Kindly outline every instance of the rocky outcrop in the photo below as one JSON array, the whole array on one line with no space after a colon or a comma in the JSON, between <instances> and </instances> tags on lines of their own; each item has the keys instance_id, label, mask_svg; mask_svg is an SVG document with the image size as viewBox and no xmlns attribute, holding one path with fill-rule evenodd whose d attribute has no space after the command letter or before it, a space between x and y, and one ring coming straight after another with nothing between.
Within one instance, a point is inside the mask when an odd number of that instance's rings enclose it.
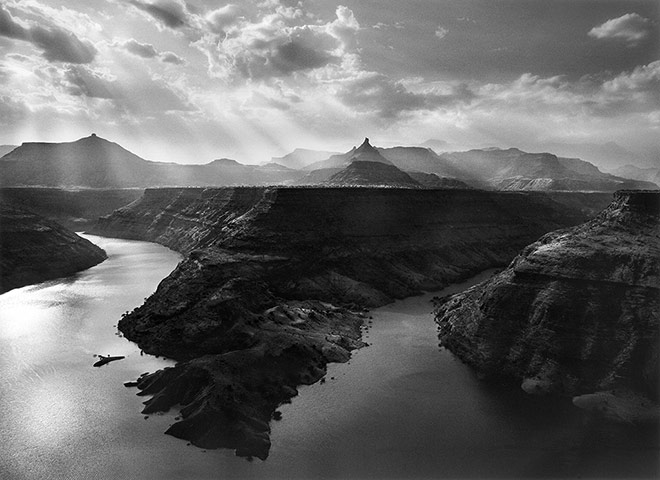
<instances>
[{"instance_id":1,"label":"rocky outcrop","mask_svg":"<svg viewBox=\"0 0 660 480\"><path fill-rule=\"evenodd\" d=\"M320 379L328 362L347 360L350 350L360 346L361 309L440 287L489 267L506 264L522 246L547 231L583 221L585 216L540 194L500 193L469 190L318 188L251 188L209 189L148 189L140 200L100 220L94 233L159 242L188 255L172 274L162 281L154 295L119 322L120 330L147 352L181 360L175 368L149 376L156 384L139 383L145 392L156 395L146 406L147 413L183 404L182 419L169 432L199 445L236 448L241 455L267 456L268 422L276 407L296 393L295 386Z\"/></svg>"},{"instance_id":2,"label":"rocky outcrop","mask_svg":"<svg viewBox=\"0 0 660 480\"><path fill-rule=\"evenodd\" d=\"M106 258L105 252L90 242L68 230L31 212L0 203L0 293L23 286L69 275L88 268L101 262Z\"/></svg>"},{"instance_id":3,"label":"rocky outcrop","mask_svg":"<svg viewBox=\"0 0 660 480\"><path fill-rule=\"evenodd\" d=\"M574 403L581 407L600 411L611 417L632 421L658 417L660 321L660 192L621 191L616 193L613 203L595 218L579 226L549 233L524 249L503 272L489 280L460 294L438 300L436 315L441 343L488 377L508 377L519 381L526 392L575 396Z\"/></svg>"}]
</instances>

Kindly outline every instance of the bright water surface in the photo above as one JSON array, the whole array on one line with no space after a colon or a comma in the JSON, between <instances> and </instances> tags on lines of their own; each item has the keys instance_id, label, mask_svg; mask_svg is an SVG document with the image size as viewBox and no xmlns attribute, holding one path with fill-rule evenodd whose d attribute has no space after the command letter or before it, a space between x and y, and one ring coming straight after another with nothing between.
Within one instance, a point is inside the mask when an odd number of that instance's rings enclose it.
<instances>
[{"instance_id":1,"label":"bright water surface","mask_svg":"<svg viewBox=\"0 0 660 480\"><path fill-rule=\"evenodd\" d=\"M429 295L407 299L373 311L373 323L366 340L373 345L356 352L348 364L330 364L326 383L303 387L291 405L282 406L283 420L272 424L272 448L268 460L248 462L227 451L205 451L163 434L176 413L144 418L135 389L122 387L123 382L172 363L141 354L136 346L117 335L116 323L122 313L140 304L180 260L176 253L154 244L86 236L107 251L109 260L73 277L14 290L0 297L0 479L121 479L321 478L556 477L658 477L658 437L656 429L641 430L588 423L582 413L570 405L531 398L517 389L489 387L449 353L438 348ZM94 354L126 355L125 359L94 369ZM455 293L490 276L489 271L465 283L447 288L439 294Z\"/></svg>"}]
</instances>

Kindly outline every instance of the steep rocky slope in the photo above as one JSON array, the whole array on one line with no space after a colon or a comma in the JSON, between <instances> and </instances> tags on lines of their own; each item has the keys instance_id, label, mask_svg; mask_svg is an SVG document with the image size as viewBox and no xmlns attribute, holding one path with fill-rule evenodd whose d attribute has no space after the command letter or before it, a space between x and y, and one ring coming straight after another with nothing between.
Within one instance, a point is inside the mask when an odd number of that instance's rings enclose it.
<instances>
[{"instance_id":1,"label":"steep rocky slope","mask_svg":"<svg viewBox=\"0 0 660 480\"><path fill-rule=\"evenodd\" d=\"M326 180L324 184L331 186L385 186L403 188L422 188L421 184L415 180L409 175L393 165L378 162L368 161L354 161L342 170L336 173Z\"/></svg>"},{"instance_id":2,"label":"steep rocky slope","mask_svg":"<svg viewBox=\"0 0 660 480\"><path fill-rule=\"evenodd\" d=\"M236 448L239 455L267 457L269 446L269 419L279 404L296 394L295 386L320 379L328 362L348 360L350 350L360 346L361 309L439 287L489 267L506 264L523 245L552 229L581 222L586 217L540 194L502 193L465 190L298 188L252 188L212 189L149 189L138 201L100 220L95 233L160 242L188 256L160 285L154 295L118 323L121 331L148 352L182 360L177 366L140 379L139 388L155 397L148 401L145 412L161 411L181 404L183 419L167 432L202 446Z\"/></svg>"},{"instance_id":3,"label":"steep rocky slope","mask_svg":"<svg viewBox=\"0 0 660 480\"><path fill-rule=\"evenodd\" d=\"M530 394L543 392L575 396L574 403L580 407L598 410L607 415L628 421L658 418L660 339L660 192L622 191L616 193L613 203L595 218L579 226L549 233L524 249L502 273L463 293L439 300L436 315L442 344L487 376L504 376L517 379Z\"/></svg>"},{"instance_id":4,"label":"steep rocky slope","mask_svg":"<svg viewBox=\"0 0 660 480\"><path fill-rule=\"evenodd\" d=\"M19 287L72 274L102 262L106 257L105 252L91 243L72 232L31 212L0 203L0 293Z\"/></svg>"}]
</instances>

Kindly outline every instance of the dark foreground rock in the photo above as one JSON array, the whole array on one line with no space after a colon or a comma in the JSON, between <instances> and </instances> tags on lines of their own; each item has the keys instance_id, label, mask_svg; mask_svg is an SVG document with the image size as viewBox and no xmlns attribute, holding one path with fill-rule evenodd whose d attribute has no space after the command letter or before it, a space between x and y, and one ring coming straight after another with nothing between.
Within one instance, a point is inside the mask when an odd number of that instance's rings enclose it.
<instances>
[{"instance_id":1,"label":"dark foreground rock","mask_svg":"<svg viewBox=\"0 0 660 480\"><path fill-rule=\"evenodd\" d=\"M19 287L69 275L96 265L107 258L104 251L88 241L59 225L31 212L0 203L0 293Z\"/></svg>"},{"instance_id":2,"label":"dark foreground rock","mask_svg":"<svg viewBox=\"0 0 660 480\"><path fill-rule=\"evenodd\" d=\"M519 249L547 231L585 221L585 215L542 194L400 189L254 188L147 190L142 199L100 220L94 232L104 235L159 242L188 255L149 299L119 322L119 329L148 353L179 359L178 365L141 379L138 386L144 394L155 395L145 406L145 413L181 408L182 419L167 432L201 446L235 448L239 455L267 457L269 422L278 405L295 395L297 385L315 382L323 376L327 362L347 361L352 349L360 347L361 310L429 290L437 289L487 268L508 263Z\"/></svg>"},{"instance_id":3,"label":"dark foreground rock","mask_svg":"<svg viewBox=\"0 0 660 480\"><path fill-rule=\"evenodd\" d=\"M143 189L72 189L29 187L8 187L0 189L0 202L22 209L31 211L74 231L82 231L94 225L99 217L107 215L119 208L125 206L141 197L143 193Z\"/></svg>"},{"instance_id":4,"label":"dark foreground rock","mask_svg":"<svg viewBox=\"0 0 660 480\"><path fill-rule=\"evenodd\" d=\"M660 324L660 192L621 191L616 193L613 203L593 220L579 226L550 233L524 249L506 270L491 279L460 294L438 300L436 315L441 343L489 378L506 377L516 379L527 393L548 393L571 396L578 407L600 412L611 418L632 422L658 419Z\"/></svg>"}]
</instances>

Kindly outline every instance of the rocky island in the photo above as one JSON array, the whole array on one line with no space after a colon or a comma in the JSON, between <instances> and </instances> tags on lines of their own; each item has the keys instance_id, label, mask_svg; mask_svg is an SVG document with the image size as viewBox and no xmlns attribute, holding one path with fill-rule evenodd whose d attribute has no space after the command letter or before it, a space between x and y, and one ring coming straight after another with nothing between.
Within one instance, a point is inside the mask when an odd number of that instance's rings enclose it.
<instances>
[{"instance_id":1,"label":"rocky island","mask_svg":"<svg viewBox=\"0 0 660 480\"><path fill-rule=\"evenodd\" d=\"M587 223L547 234L524 249L503 272L463 293L437 300L436 316L441 343L486 377L515 379L530 394L548 393L573 397L573 404L614 419L629 422L658 420L660 337L660 191L619 191L609 207Z\"/></svg>"},{"instance_id":2,"label":"rocky island","mask_svg":"<svg viewBox=\"0 0 660 480\"><path fill-rule=\"evenodd\" d=\"M94 234L155 241L188 255L171 275L162 281L154 295L119 322L119 329L148 353L179 359L178 365L141 378L137 384L143 395L153 395L143 411L149 413L181 406L182 419L166 432L202 447L233 447L239 455L266 458L270 447L269 422L278 406L296 394L296 386L315 382L324 376L326 363L348 360L351 350L364 345L360 340L364 309L440 287L482 270L509 262L521 247L548 231L585 221L584 213L536 193L507 193L464 190L245 187L241 188L189 188L147 189L141 199L99 220Z\"/></svg>"},{"instance_id":3,"label":"rocky island","mask_svg":"<svg viewBox=\"0 0 660 480\"><path fill-rule=\"evenodd\" d=\"M2 203L0 203L0 223L2 227L0 231L0 293L23 286L69 275L96 265L106 259L105 252L90 242L63 227L32 212Z\"/></svg>"}]
</instances>

